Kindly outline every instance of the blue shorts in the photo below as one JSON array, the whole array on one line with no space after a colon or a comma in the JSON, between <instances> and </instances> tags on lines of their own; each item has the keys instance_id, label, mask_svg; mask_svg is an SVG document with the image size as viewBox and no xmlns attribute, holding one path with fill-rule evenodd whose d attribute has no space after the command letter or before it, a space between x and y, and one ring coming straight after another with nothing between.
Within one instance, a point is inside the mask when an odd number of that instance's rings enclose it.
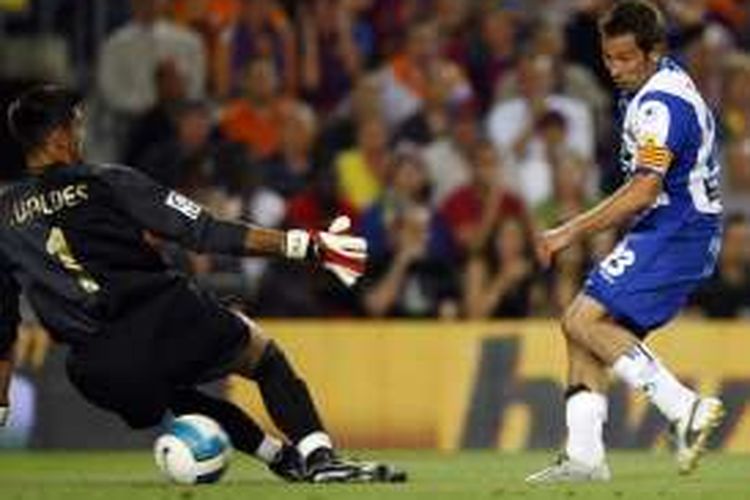
<instances>
[{"instance_id":1,"label":"blue shorts","mask_svg":"<svg viewBox=\"0 0 750 500\"><path fill-rule=\"evenodd\" d=\"M636 230L626 235L618 244L612 252L591 270L584 286L584 292L602 304L613 318L642 339L648 332L666 323L677 314L698 284L713 273L720 245L721 231L717 223L684 228L667 235L655 229Z\"/></svg>"}]
</instances>

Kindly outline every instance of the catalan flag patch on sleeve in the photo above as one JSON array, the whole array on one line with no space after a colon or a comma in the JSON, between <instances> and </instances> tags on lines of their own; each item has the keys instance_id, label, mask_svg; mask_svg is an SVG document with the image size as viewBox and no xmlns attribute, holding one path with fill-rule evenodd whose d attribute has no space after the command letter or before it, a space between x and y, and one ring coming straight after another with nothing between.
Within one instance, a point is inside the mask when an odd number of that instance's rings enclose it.
<instances>
[{"instance_id":1,"label":"catalan flag patch on sleeve","mask_svg":"<svg viewBox=\"0 0 750 500\"><path fill-rule=\"evenodd\" d=\"M646 141L637 147L636 162L637 166L662 172L666 171L669 167L673 158L673 154L667 146L661 145L652 140Z\"/></svg>"}]
</instances>

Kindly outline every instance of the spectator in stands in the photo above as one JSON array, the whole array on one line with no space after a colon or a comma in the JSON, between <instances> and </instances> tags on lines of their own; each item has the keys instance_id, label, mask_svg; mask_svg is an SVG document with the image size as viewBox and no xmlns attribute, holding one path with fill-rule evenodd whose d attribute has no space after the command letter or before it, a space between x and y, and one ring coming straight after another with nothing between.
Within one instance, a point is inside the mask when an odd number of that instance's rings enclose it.
<instances>
[{"instance_id":1,"label":"spectator in stands","mask_svg":"<svg viewBox=\"0 0 750 500\"><path fill-rule=\"evenodd\" d=\"M110 35L102 46L99 57L98 84L102 97L109 108L130 117L143 113L157 101L157 90L154 75L160 62L169 59L174 61L185 80L186 95L190 98L201 98L204 94L206 78L205 51L200 37L191 31L166 19L161 14L164 0L131 0L133 19Z\"/></svg>"},{"instance_id":2,"label":"spectator in stands","mask_svg":"<svg viewBox=\"0 0 750 500\"><path fill-rule=\"evenodd\" d=\"M225 137L234 142L245 144L251 156L257 160L265 160L279 151L283 125L292 107L302 105L280 93L278 77L274 64L268 59L255 59L247 68L245 95L229 102L221 113L220 128Z\"/></svg>"},{"instance_id":3,"label":"spectator in stands","mask_svg":"<svg viewBox=\"0 0 750 500\"><path fill-rule=\"evenodd\" d=\"M154 145L144 156L142 168L148 174L165 185L174 188L199 191L203 188L220 191L225 194L247 200L260 180L259 173L252 167L245 148L239 144L226 141L215 133L209 105L202 101L188 101L175 110L175 136L172 140ZM283 208L283 200L279 202Z\"/></svg>"},{"instance_id":4,"label":"spectator in stands","mask_svg":"<svg viewBox=\"0 0 750 500\"><path fill-rule=\"evenodd\" d=\"M301 88L302 92L315 107L322 112L328 112L334 109L343 97L351 90L353 82L360 76L367 58L367 43L359 43L356 30L362 25L357 24L357 11L349 5L354 2L341 2L337 0L313 0L312 5L303 3L298 11L302 37L301 49L302 53Z\"/></svg>"},{"instance_id":5,"label":"spectator in stands","mask_svg":"<svg viewBox=\"0 0 750 500\"><path fill-rule=\"evenodd\" d=\"M313 229L317 227L326 227L334 220L337 215L348 215L356 226L360 212L352 203L340 194L336 177L335 171L324 168L314 170L310 181L304 190L288 200L285 226Z\"/></svg>"},{"instance_id":6,"label":"spectator in stands","mask_svg":"<svg viewBox=\"0 0 750 500\"><path fill-rule=\"evenodd\" d=\"M716 318L735 318L741 316L750 316L750 260L749 256L750 240L750 226L746 217L740 214L732 214L727 218L722 239L722 246L716 270L712 278L698 290L693 301L702 312L709 317Z\"/></svg>"},{"instance_id":7,"label":"spectator in stands","mask_svg":"<svg viewBox=\"0 0 750 500\"><path fill-rule=\"evenodd\" d=\"M143 155L139 163L139 168L154 179L166 186L174 188L186 185L189 175L194 176L200 173L201 177L196 180L205 180L211 185L215 184L215 144L211 139L212 125L208 106L199 100L181 104L174 112L175 119L174 123L175 135L164 142L158 142L152 145Z\"/></svg>"},{"instance_id":8,"label":"spectator in stands","mask_svg":"<svg viewBox=\"0 0 750 500\"><path fill-rule=\"evenodd\" d=\"M584 211L592 205L592 201L588 193L591 180L586 178L592 171L583 159L571 152L558 156L553 171L553 194L535 209L536 220L542 227L553 227L573 216Z\"/></svg>"},{"instance_id":9,"label":"spectator in stands","mask_svg":"<svg viewBox=\"0 0 750 500\"><path fill-rule=\"evenodd\" d=\"M494 100L494 94L495 90L509 74L514 67L517 49L516 42L517 28L515 15L510 11L497 8L492 8L481 12L478 22L478 31L473 41L468 64L468 72L482 112L486 111Z\"/></svg>"},{"instance_id":10,"label":"spectator in stands","mask_svg":"<svg viewBox=\"0 0 750 500\"><path fill-rule=\"evenodd\" d=\"M371 204L382 192L389 179L391 162L391 153L388 146L388 133L385 125L378 115L372 115L365 118L357 124L357 143L354 148L341 153L336 157L335 166L341 196L349 201L360 211Z\"/></svg>"},{"instance_id":11,"label":"spectator in stands","mask_svg":"<svg viewBox=\"0 0 750 500\"><path fill-rule=\"evenodd\" d=\"M711 109L717 109L721 104L724 75L724 54L731 53L733 49L733 44L730 34L726 29L715 23L711 23L701 29L700 33L690 39L686 44L683 50L684 56L684 63L688 72Z\"/></svg>"},{"instance_id":12,"label":"spectator in stands","mask_svg":"<svg viewBox=\"0 0 750 500\"><path fill-rule=\"evenodd\" d=\"M568 149L588 160L593 157L594 133L591 115L585 103L569 96L553 93L552 61L547 57L539 56L520 60L516 72L520 96L503 100L494 105L488 116L487 123L489 136L498 149L505 154L511 181L529 206L535 206L550 196L552 189L552 157L559 149ZM561 141L549 141L559 136L556 132L560 127L564 127L564 135Z\"/></svg>"},{"instance_id":13,"label":"spectator in stands","mask_svg":"<svg viewBox=\"0 0 750 500\"><path fill-rule=\"evenodd\" d=\"M202 37L207 56L207 87L209 95L219 99L227 96L229 85L226 65L228 45L225 39L230 29L237 21L239 14L240 0L172 0L172 16L177 23L187 26Z\"/></svg>"},{"instance_id":14,"label":"spectator in stands","mask_svg":"<svg viewBox=\"0 0 750 500\"><path fill-rule=\"evenodd\" d=\"M395 132L394 137L394 142L407 142L422 145L429 143L445 135L448 129L450 120L450 111L444 100L444 94L440 91L439 85L431 85L425 97L423 105L417 112L404 120Z\"/></svg>"},{"instance_id":15,"label":"spectator in stands","mask_svg":"<svg viewBox=\"0 0 750 500\"><path fill-rule=\"evenodd\" d=\"M309 182L314 169L313 147L317 134L316 118L311 108L304 106L296 106L286 115L282 128L281 146L279 152L268 159L261 166L265 185L269 187L286 198L290 198L303 190Z\"/></svg>"},{"instance_id":16,"label":"spectator in stands","mask_svg":"<svg viewBox=\"0 0 750 500\"><path fill-rule=\"evenodd\" d=\"M534 56L548 57L552 62L553 87L558 93L578 100L586 104L594 118L597 143L607 141L611 132L611 120L610 115L611 105L609 94L605 91L592 71L586 67L566 60L565 55L567 50L563 29L559 24L541 21L537 23L533 28L530 34L530 53ZM513 78L508 81L513 82Z\"/></svg>"},{"instance_id":17,"label":"spectator in stands","mask_svg":"<svg viewBox=\"0 0 750 500\"><path fill-rule=\"evenodd\" d=\"M323 125L316 155L319 159L319 165L334 165L336 156L341 152L355 147L357 140L357 124L370 118L384 120L383 107L380 88L377 77L371 74L361 77L354 88Z\"/></svg>"},{"instance_id":18,"label":"spectator in stands","mask_svg":"<svg viewBox=\"0 0 750 500\"><path fill-rule=\"evenodd\" d=\"M523 201L504 184L502 167L499 156L493 144L487 141L482 141L473 150L470 157L471 167L471 177L468 183L460 187L447 197L440 210L450 229L454 241L460 252L466 255L475 250L484 248L490 239L497 231L500 223L507 218L521 219L527 230L531 229L532 224Z\"/></svg>"},{"instance_id":19,"label":"spectator in stands","mask_svg":"<svg viewBox=\"0 0 750 500\"><path fill-rule=\"evenodd\" d=\"M439 78L446 87L446 100L454 106L472 98L472 90L462 68L439 53L439 36L435 22L429 20L422 20L413 24L409 28L403 51L390 59L380 73L382 96L385 115L389 127L396 129L409 117L416 113L423 105L432 80Z\"/></svg>"},{"instance_id":20,"label":"spectator in stands","mask_svg":"<svg viewBox=\"0 0 750 500\"><path fill-rule=\"evenodd\" d=\"M426 144L446 135L451 121L457 113L464 111L473 111L477 104L471 99L455 100L453 94L455 82L452 72L436 72L426 83L422 105L410 116L401 122L396 131L396 142L401 141Z\"/></svg>"},{"instance_id":21,"label":"spectator in stands","mask_svg":"<svg viewBox=\"0 0 750 500\"><path fill-rule=\"evenodd\" d=\"M218 94L225 97L234 95L245 90L247 74L251 65L258 59L270 61L279 79L280 91L289 95L295 95L298 85L298 69L297 37L285 12L275 0L239 0L238 21L228 29L224 37L224 44L218 52L219 68L217 79Z\"/></svg>"},{"instance_id":22,"label":"spectator in stands","mask_svg":"<svg viewBox=\"0 0 750 500\"><path fill-rule=\"evenodd\" d=\"M608 10L614 0L588 0L574 3L564 28L566 41L565 45L567 50L566 59L589 69L596 75L600 83L607 88L613 88L610 76L604 65L599 37L598 21L602 14Z\"/></svg>"},{"instance_id":23,"label":"spectator in stands","mask_svg":"<svg viewBox=\"0 0 750 500\"><path fill-rule=\"evenodd\" d=\"M180 73L179 69L173 60L167 59L158 64L155 74L157 93L157 100L151 108L143 114L137 117L131 127L125 151L124 158L125 163L137 167L141 167L143 156L153 145L172 141L176 134L175 119L175 113L186 100L187 96L184 79Z\"/></svg>"},{"instance_id":24,"label":"spectator in stands","mask_svg":"<svg viewBox=\"0 0 750 500\"><path fill-rule=\"evenodd\" d=\"M437 28L440 35L440 52L442 56L452 61L461 67L466 68L469 57L471 32L470 25L473 7L472 2L464 0L434 0L432 7Z\"/></svg>"},{"instance_id":25,"label":"spectator in stands","mask_svg":"<svg viewBox=\"0 0 750 500\"><path fill-rule=\"evenodd\" d=\"M732 30L733 35L739 42L747 42L748 29L748 21L750 21L750 12L748 2L739 2L732 0L707 0L706 5L710 12L710 17L717 20Z\"/></svg>"},{"instance_id":26,"label":"spectator in stands","mask_svg":"<svg viewBox=\"0 0 750 500\"><path fill-rule=\"evenodd\" d=\"M481 139L476 109L472 104L455 110L446 117L447 121L448 134L437 137L423 148L423 154L432 188L432 204L439 207L448 196L461 186L466 184L470 179L472 168L470 164L471 151L478 146Z\"/></svg>"},{"instance_id":27,"label":"spectator in stands","mask_svg":"<svg viewBox=\"0 0 750 500\"><path fill-rule=\"evenodd\" d=\"M535 315L539 309L533 306L533 299L540 300L541 289L535 285L534 264L529 235L522 220L514 218L506 218L501 223L490 245L471 254L467 263L464 287L464 305L466 316L472 319L491 318L519 318Z\"/></svg>"},{"instance_id":28,"label":"spectator in stands","mask_svg":"<svg viewBox=\"0 0 750 500\"><path fill-rule=\"evenodd\" d=\"M425 16L431 14L430 3L422 0L376 0L372 6L370 14L376 34L378 47L380 54L387 58L398 52L410 26L417 22Z\"/></svg>"},{"instance_id":29,"label":"spectator in stands","mask_svg":"<svg viewBox=\"0 0 750 500\"><path fill-rule=\"evenodd\" d=\"M361 222L361 234L367 239L370 262L363 289L363 305L367 314L374 317L393 316L418 317L455 316L457 312L457 298L455 266L450 238L446 228L438 213L430 209L428 194L429 186L424 165L415 150L403 149L395 155L392 182L387 191L363 214Z\"/></svg>"},{"instance_id":30,"label":"spectator in stands","mask_svg":"<svg viewBox=\"0 0 750 500\"><path fill-rule=\"evenodd\" d=\"M434 240L430 243L436 256L442 259L448 259L453 256L453 248L447 228L441 216L430 208L429 197L430 185L426 173L426 167L420 150L413 144L401 143L394 154L391 181L383 193L363 214L359 225L362 232L368 236L368 253L375 259L385 256L389 251L388 229L395 218L412 207L427 208L430 213L430 238Z\"/></svg>"},{"instance_id":31,"label":"spectator in stands","mask_svg":"<svg viewBox=\"0 0 750 500\"><path fill-rule=\"evenodd\" d=\"M721 112L717 115L720 121L721 131L725 139L732 140L743 137L750 136L750 55L743 52L733 52L724 59L723 84L723 89L721 101Z\"/></svg>"},{"instance_id":32,"label":"spectator in stands","mask_svg":"<svg viewBox=\"0 0 750 500\"><path fill-rule=\"evenodd\" d=\"M723 176L722 197L726 212L738 212L750 217L750 135L731 140L725 147L725 160L723 166Z\"/></svg>"}]
</instances>

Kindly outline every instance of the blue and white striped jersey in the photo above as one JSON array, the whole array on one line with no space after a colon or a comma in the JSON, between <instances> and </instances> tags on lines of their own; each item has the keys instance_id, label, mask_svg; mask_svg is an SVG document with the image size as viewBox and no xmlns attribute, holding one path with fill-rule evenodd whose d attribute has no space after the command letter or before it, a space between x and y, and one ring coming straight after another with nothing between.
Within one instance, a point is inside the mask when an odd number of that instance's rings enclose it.
<instances>
[{"instance_id":1,"label":"blue and white striped jersey","mask_svg":"<svg viewBox=\"0 0 750 500\"><path fill-rule=\"evenodd\" d=\"M717 159L716 128L712 114L689 75L671 59L663 58L658 70L630 100L624 113L620 156L621 166L628 176L639 170L648 170L663 177L663 191L654 206L641 216L635 227L645 225L665 228L676 228L697 219L715 219L722 211L720 192L720 166Z\"/></svg>"}]
</instances>

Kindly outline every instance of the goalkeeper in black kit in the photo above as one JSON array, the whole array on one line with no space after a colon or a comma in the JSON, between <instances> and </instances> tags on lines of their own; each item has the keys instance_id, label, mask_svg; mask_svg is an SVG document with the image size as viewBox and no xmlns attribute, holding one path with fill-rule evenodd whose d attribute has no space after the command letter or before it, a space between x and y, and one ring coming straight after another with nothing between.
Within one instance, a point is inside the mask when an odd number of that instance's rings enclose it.
<instances>
[{"instance_id":1,"label":"goalkeeper in black kit","mask_svg":"<svg viewBox=\"0 0 750 500\"><path fill-rule=\"evenodd\" d=\"M334 453L330 437L325 430L305 382L293 368L278 345L268 338L252 320L223 306L188 279L169 268L149 242L148 234L176 242L195 251L239 255L278 255L289 259L317 261L350 287L363 272L366 258L366 241L348 234L348 219L339 217L327 231L273 230L214 218L196 203L126 166L88 164L82 160L83 110L76 94L59 87L42 85L23 94L8 107L8 127L25 152L28 175L0 191L0 421L4 421L12 407L8 397L12 350L19 321L18 294L24 292L41 322L55 340L70 345L66 368L71 382L90 403L119 415L133 429L159 425L166 414L200 413L212 417L224 427L235 449L263 460L273 472L287 480L318 482L365 482L405 480L405 473L385 464L346 460ZM234 373L257 383L272 420L288 439L284 442L266 433L236 405L200 392L196 385Z\"/></svg>"}]
</instances>

